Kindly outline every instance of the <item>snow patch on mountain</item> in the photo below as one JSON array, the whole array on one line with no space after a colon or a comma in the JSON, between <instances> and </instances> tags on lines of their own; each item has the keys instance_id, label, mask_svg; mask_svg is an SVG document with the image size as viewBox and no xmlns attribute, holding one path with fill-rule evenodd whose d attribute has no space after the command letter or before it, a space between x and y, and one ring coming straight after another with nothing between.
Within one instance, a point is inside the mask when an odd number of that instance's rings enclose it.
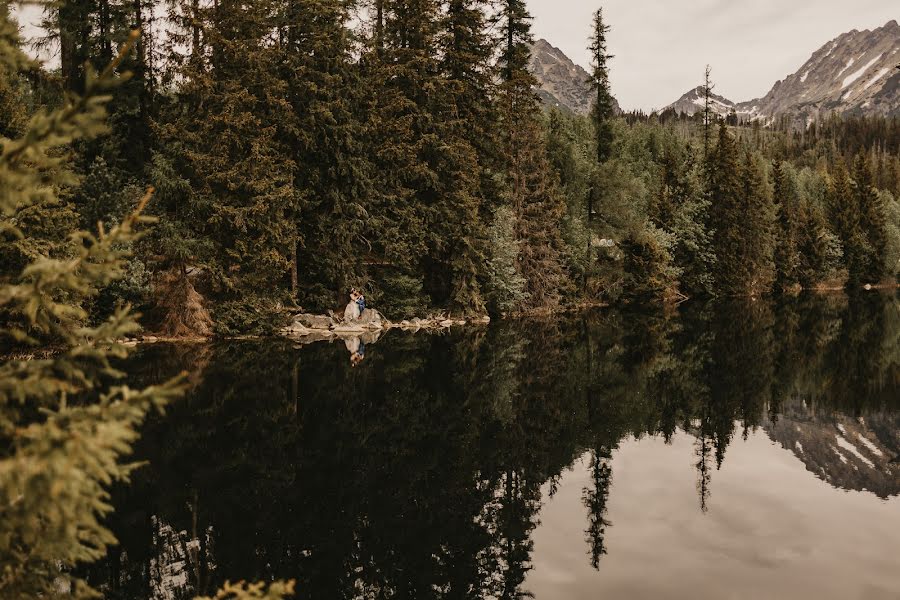
<instances>
[{"instance_id":1,"label":"snow patch on mountain","mask_svg":"<svg viewBox=\"0 0 900 600\"><path fill-rule=\"evenodd\" d=\"M871 79L864 86L863 90L867 90L876 83L882 78L890 71L890 67L884 67Z\"/></svg>"},{"instance_id":2,"label":"snow patch on mountain","mask_svg":"<svg viewBox=\"0 0 900 600\"><path fill-rule=\"evenodd\" d=\"M838 77L854 65L856 59L855 57L851 57L843 69L838 73Z\"/></svg>"},{"instance_id":3,"label":"snow patch on mountain","mask_svg":"<svg viewBox=\"0 0 900 600\"><path fill-rule=\"evenodd\" d=\"M841 35L819 48L796 72L777 82L765 96L748 101L736 103L718 96L714 109L720 114L735 113L740 120L770 124L785 117L798 128L803 128L832 114L866 114L892 116L900 116L900 74L897 57L900 52L900 24L893 20L878 29L860 31L854 30ZM702 95L693 90L667 108L691 115L695 113L703 106Z\"/></svg>"},{"instance_id":4,"label":"snow patch on mountain","mask_svg":"<svg viewBox=\"0 0 900 600\"><path fill-rule=\"evenodd\" d=\"M853 73L843 80L842 89L846 88L853 83L858 79L871 67L877 62L881 59L884 54L882 53L876 57L871 60L865 65L858 70Z\"/></svg>"}]
</instances>

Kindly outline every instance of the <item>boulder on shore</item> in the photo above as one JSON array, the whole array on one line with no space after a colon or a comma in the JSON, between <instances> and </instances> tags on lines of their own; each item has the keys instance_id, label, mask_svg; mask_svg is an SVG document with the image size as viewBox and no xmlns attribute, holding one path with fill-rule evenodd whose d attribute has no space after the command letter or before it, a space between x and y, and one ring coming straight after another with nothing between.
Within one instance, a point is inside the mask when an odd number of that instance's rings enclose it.
<instances>
[{"instance_id":1,"label":"boulder on shore","mask_svg":"<svg viewBox=\"0 0 900 600\"><path fill-rule=\"evenodd\" d=\"M323 315L316 315L305 313L294 315L293 319L292 328L301 328L320 330L327 330L331 328L335 325L335 321L331 317Z\"/></svg>"},{"instance_id":2,"label":"boulder on shore","mask_svg":"<svg viewBox=\"0 0 900 600\"><path fill-rule=\"evenodd\" d=\"M376 310L368 308L362 312L359 318L353 321L352 324L361 326L367 329L382 329L384 325L385 320L381 314Z\"/></svg>"}]
</instances>

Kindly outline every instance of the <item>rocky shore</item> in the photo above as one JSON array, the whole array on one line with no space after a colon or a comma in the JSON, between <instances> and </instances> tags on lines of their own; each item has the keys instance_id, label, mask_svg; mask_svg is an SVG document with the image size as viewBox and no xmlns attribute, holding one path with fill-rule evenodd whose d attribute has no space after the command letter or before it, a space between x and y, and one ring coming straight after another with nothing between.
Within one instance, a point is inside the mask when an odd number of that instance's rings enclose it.
<instances>
[{"instance_id":1,"label":"rocky shore","mask_svg":"<svg viewBox=\"0 0 900 600\"><path fill-rule=\"evenodd\" d=\"M485 324L490 322L490 318L486 316L470 319L459 319L442 315L425 318L417 318L395 322L390 321L374 309L365 309L358 319L348 322L333 316L302 313L294 315L290 324L281 330L282 335L292 338L313 338L352 337L374 332L381 332L393 329L400 329L413 331L424 330L440 330L472 323Z\"/></svg>"}]
</instances>

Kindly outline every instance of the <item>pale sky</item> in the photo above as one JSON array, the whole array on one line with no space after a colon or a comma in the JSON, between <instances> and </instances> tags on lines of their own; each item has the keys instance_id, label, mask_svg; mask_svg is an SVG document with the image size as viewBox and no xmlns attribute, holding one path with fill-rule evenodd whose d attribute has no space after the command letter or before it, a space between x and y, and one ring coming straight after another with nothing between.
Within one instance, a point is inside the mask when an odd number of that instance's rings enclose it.
<instances>
[{"instance_id":1,"label":"pale sky","mask_svg":"<svg viewBox=\"0 0 900 600\"><path fill-rule=\"evenodd\" d=\"M602 5L606 23L612 27L609 37L609 51L616 56L611 63L611 81L614 94L624 109L660 109L678 99L683 93L702 83L705 65L711 64L716 92L735 102L749 100L765 95L775 82L798 70L813 52L842 33L852 30L875 29L894 19L900 20L900 0L692 0L676 2L672 0L526 0L534 17L533 31L536 38L544 38L585 68L589 67L588 37L590 33L592 13Z\"/></svg>"}]
</instances>

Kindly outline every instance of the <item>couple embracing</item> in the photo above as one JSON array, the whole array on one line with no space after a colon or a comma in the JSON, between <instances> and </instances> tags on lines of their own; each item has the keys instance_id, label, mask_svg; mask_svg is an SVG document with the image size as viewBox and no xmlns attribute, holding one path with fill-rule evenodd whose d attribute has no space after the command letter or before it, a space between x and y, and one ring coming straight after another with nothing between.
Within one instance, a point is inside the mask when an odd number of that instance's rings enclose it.
<instances>
[{"instance_id":1,"label":"couple embracing","mask_svg":"<svg viewBox=\"0 0 900 600\"><path fill-rule=\"evenodd\" d=\"M359 318L362 313L365 309L365 299L364 295L354 288L350 293L350 301L345 308L344 317L345 321L353 321Z\"/></svg>"}]
</instances>

